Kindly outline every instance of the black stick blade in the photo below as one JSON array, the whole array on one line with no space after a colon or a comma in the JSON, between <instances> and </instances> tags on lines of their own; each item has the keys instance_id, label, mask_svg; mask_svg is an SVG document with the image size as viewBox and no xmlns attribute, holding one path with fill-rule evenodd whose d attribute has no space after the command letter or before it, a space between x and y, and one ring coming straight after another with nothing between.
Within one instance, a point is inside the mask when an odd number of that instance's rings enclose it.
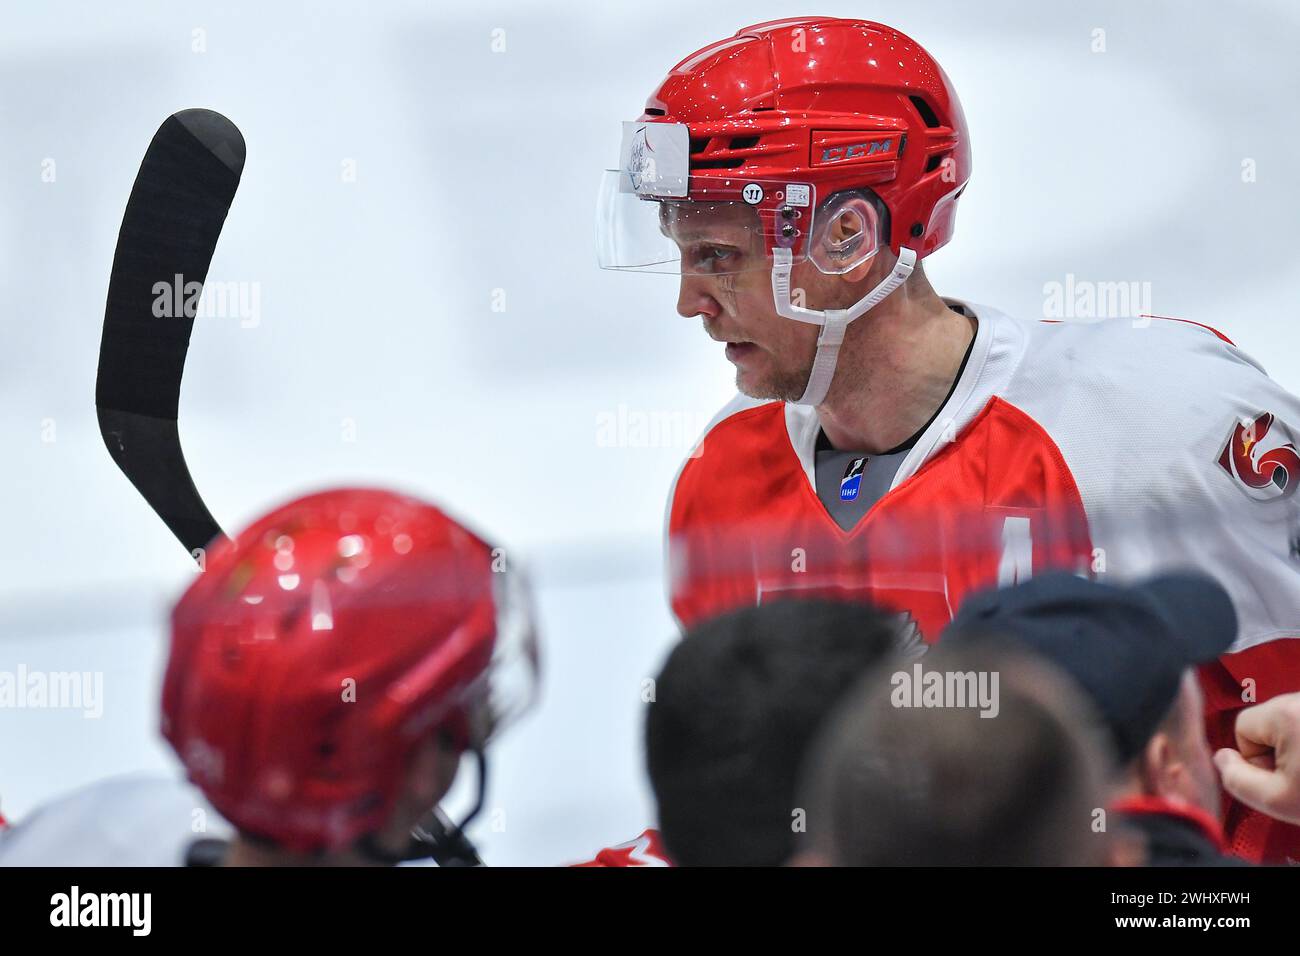
<instances>
[{"instance_id":1,"label":"black stick blade","mask_svg":"<svg viewBox=\"0 0 1300 956\"><path fill-rule=\"evenodd\" d=\"M174 114L162 124L148 148L130 196L119 235L109 286L96 386L96 404L102 437L115 463L190 552L203 547L221 533L189 476L177 430L179 392L198 298L228 210L238 186L245 159L245 143L237 128L226 118L209 110L193 109Z\"/></svg>"}]
</instances>

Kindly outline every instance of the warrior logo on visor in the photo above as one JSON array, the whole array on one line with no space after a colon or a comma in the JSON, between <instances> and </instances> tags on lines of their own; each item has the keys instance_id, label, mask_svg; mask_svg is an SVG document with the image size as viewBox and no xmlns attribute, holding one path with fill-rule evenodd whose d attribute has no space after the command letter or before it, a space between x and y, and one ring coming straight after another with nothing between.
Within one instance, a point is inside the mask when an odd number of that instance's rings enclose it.
<instances>
[{"instance_id":1,"label":"warrior logo on visor","mask_svg":"<svg viewBox=\"0 0 1300 956\"><path fill-rule=\"evenodd\" d=\"M645 127L641 127L635 134L631 143L628 167L628 173L635 191L639 193L646 186L653 185L657 179L654 156L648 155L654 152L648 141Z\"/></svg>"}]
</instances>

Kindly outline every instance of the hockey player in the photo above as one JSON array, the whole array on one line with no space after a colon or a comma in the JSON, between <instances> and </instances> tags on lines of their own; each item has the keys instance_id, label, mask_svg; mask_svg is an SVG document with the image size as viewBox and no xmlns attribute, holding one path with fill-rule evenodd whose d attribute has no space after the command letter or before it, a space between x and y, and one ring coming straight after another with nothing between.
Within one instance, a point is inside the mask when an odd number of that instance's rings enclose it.
<instances>
[{"instance_id":1,"label":"hockey player","mask_svg":"<svg viewBox=\"0 0 1300 956\"><path fill-rule=\"evenodd\" d=\"M162 732L183 763L192 786L134 776L101 783L36 812L0 837L0 863L11 865L167 865L382 864L429 855L471 863L473 852L457 831L429 815L453 782L462 753L477 756L481 805L485 745L534 698L537 658L527 588L487 543L430 504L383 490L343 489L306 496L275 509L209 554L206 567L172 610L171 645L162 694ZM411 831L427 826L440 831L440 843L414 839Z\"/></svg>"},{"instance_id":2,"label":"hockey player","mask_svg":"<svg viewBox=\"0 0 1300 956\"><path fill-rule=\"evenodd\" d=\"M718 414L677 476L667 508L671 605L682 625L780 592L847 593L911 615L927 639L934 639L967 592L1055 567L1127 579L1184 564L1217 576L1234 598L1241 630L1230 652L1201 672L1211 744L1230 745L1235 711L1300 686L1300 528L1295 491L1300 475L1300 403L1222 334L1196 323L1139 316L1086 324L1021 321L986 306L939 296L928 281L922 260L948 243L971 168L971 141L955 90L939 64L914 41L889 27L865 21L813 18L762 23L698 50L675 65L624 132L620 169L606 173L599 210L599 260L604 267L680 274L678 310L725 347L740 394ZM1300 857L1300 832L1233 804L1225 821L1234 852L1249 858Z\"/></svg>"}]
</instances>

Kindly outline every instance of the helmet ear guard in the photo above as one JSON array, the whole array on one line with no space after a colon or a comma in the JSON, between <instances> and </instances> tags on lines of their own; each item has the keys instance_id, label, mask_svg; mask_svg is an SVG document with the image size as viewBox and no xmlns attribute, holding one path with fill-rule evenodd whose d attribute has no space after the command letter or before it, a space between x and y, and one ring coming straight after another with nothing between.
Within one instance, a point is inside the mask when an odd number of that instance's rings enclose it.
<instances>
[{"instance_id":1,"label":"helmet ear guard","mask_svg":"<svg viewBox=\"0 0 1300 956\"><path fill-rule=\"evenodd\" d=\"M875 205L861 190L850 190L837 193L828 198L815 215L812 234L808 246L808 258L824 275L842 275L871 260L879 250L881 238L881 221Z\"/></svg>"}]
</instances>

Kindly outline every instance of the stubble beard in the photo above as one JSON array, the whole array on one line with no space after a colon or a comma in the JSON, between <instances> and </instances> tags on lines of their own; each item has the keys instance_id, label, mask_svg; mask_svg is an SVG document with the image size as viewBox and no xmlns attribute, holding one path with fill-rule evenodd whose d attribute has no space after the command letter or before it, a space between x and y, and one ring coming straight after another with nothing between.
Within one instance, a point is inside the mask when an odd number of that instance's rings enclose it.
<instances>
[{"instance_id":1,"label":"stubble beard","mask_svg":"<svg viewBox=\"0 0 1300 956\"><path fill-rule=\"evenodd\" d=\"M772 369L758 380L747 386L742 383L743 373L740 367L736 369L735 383L738 391L748 397L760 400L779 400L785 402L794 402L803 395L812 372L815 353L801 369ZM729 315L734 315L740 310L736 287L736 276L724 276L720 284L720 299Z\"/></svg>"},{"instance_id":2,"label":"stubble beard","mask_svg":"<svg viewBox=\"0 0 1300 956\"><path fill-rule=\"evenodd\" d=\"M779 400L785 402L794 402L804 394L812 369L811 361L806 367L796 370L773 370L760 379L746 384L741 369L736 370L736 384L737 390L748 397L761 400Z\"/></svg>"}]
</instances>

